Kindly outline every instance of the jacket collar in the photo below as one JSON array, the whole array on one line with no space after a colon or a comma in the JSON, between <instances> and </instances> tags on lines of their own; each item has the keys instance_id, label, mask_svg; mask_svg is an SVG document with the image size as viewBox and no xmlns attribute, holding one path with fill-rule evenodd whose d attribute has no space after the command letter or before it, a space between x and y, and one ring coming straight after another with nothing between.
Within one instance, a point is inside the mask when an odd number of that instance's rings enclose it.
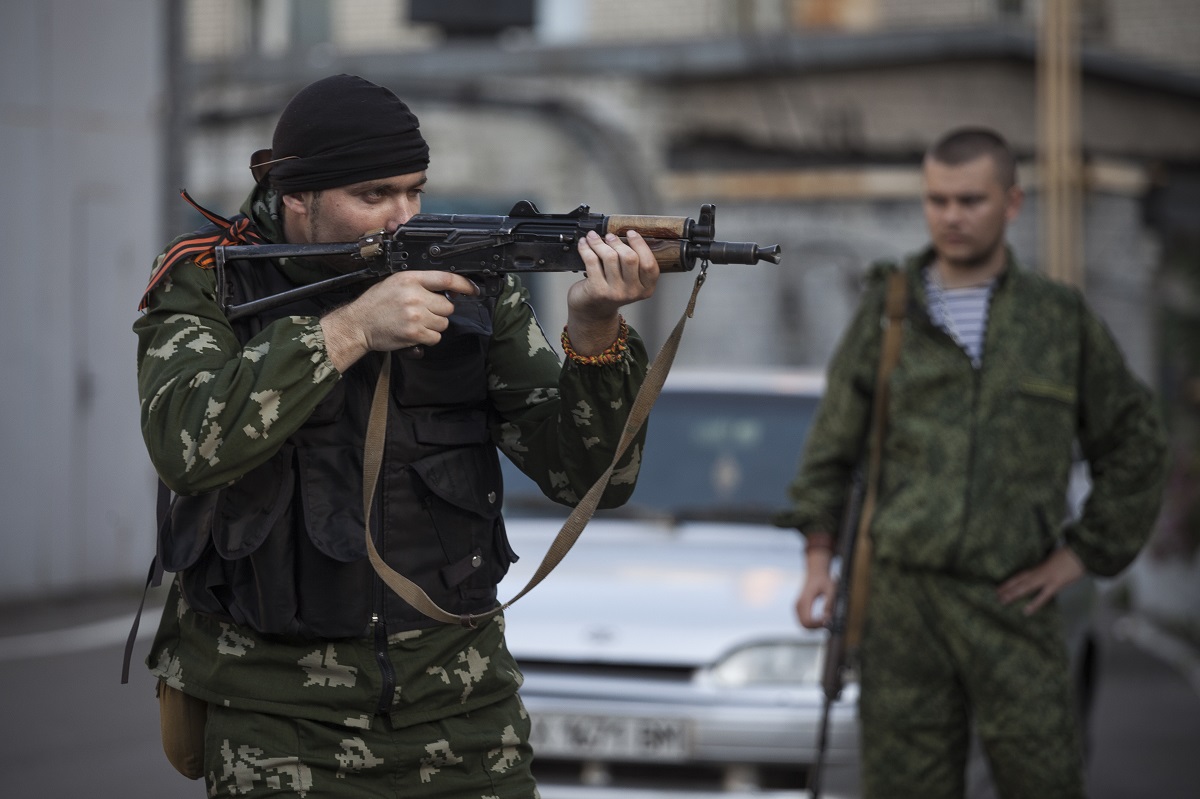
<instances>
[{"instance_id":1,"label":"jacket collar","mask_svg":"<svg viewBox=\"0 0 1200 799\"><path fill-rule=\"evenodd\" d=\"M240 210L252 221L259 232L268 241L274 243L284 243L283 222L282 193L263 184L258 184L251 192L243 203ZM304 285L336 275L338 272L321 263L316 258L281 258L276 262L286 277L297 285Z\"/></svg>"},{"instance_id":2,"label":"jacket collar","mask_svg":"<svg viewBox=\"0 0 1200 799\"><path fill-rule=\"evenodd\" d=\"M910 294L917 302L919 307L928 315L928 299L926 295L924 281L924 270L932 264L936 254L931 244L908 257L903 265L909 284ZM1015 276L1012 280L1021 280L1020 275L1024 272L1010 246L1005 245L1006 263L1005 267L997 277L997 283L992 302L995 303L996 297L1004 291L1005 287L1010 281L1010 276Z\"/></svg>"}]
</instances>

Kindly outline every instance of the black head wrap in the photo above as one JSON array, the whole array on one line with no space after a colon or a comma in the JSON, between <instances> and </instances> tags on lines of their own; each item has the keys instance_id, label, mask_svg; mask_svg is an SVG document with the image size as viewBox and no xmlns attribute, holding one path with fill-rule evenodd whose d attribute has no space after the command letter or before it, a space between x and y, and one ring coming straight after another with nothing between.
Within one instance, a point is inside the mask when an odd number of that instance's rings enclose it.
<instances>
[{"instance_id":1,"label":"black head wrap","mask_svg":"<svg viewBox=\"0 0 1200 799\"><path fill-rule=\"evenodd\" d=\"M268 175L270 185L284 193L325 189L425 170L429 162L429 148L420 133L417 118L393 92L357 76L342 74L317 81L297 93L283 110L274 132L271 151L255 153L251 166L258 180Z\"/></svg>"}]
</instances>

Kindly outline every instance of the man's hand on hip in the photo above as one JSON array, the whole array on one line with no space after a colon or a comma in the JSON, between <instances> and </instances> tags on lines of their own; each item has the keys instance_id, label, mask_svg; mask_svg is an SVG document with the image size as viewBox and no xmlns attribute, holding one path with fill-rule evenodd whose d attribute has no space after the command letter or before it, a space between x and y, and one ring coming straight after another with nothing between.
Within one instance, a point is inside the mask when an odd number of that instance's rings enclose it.
<instances>
[{"instance_id":1,"label":"man's hand on hip","mask_svg":"<svg viewBox=\"0 0 1200 799\"><path fill-rule=\"evenodd\" d=\"M997 593L1002 604L1009 604L1019 599L1034 594L1033 599L1024 609L1025 615L1031 615L1040 609L1064 588L1082 577L1086 571L1081 561L1069 548L1062 546L1057 549L1039 565L1015 575L999 586Z\"/></svg>"}]
</instances>

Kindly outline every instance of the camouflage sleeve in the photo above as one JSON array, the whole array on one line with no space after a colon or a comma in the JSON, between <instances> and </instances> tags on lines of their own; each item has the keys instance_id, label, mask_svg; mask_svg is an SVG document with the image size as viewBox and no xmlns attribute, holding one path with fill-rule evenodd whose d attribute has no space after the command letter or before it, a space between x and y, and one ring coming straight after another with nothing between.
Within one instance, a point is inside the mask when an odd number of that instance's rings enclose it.
<instances>
[{"instance_id":1,"label":"camouflage sleeve","mask_svg":"<svg viewBox=\"0 0 1200 799\"><path fill-rule=\"evenodd\" d=\"M798 473L787 490L792 506L774 517L774 524L783 527L794 527L802 531L827 533L836 539L843 510L848 500L852 474L861 459L868 429L881 343L879 318L882 312L884 281L873 279L851 323L843 334L828 367L826 388L805 444Z\"/></svg>"},{"instance_id":2,"label":"camouflage sleeve","mask_svg":"<svg viewBox=\"0 0 1200 799\"><path fill-rule=\"evenodd\" d=\"M243 348L218 305L214 273L183 261L151 292L148 308L132 327L138 338L138 382L143 436L156 471L169 488L180 494L197 494L226 485L268 459L303 422L340 377L328 357L321 328L316 317L289 317L272 322Z\"/></svg>"},{"instance_id":3,"label":"camouflage sleeve","mask_svg":"<svg viewBox=\"0 0 1200 799\"><path fill-rule=\"evenodd\" d=\"M1105 576L1115 575L1130 563L1147 540L1158 513L1166 475L1166 436L1160 413L1150 391L1130 373L1118 347L1102 322L1083 308L1083 331L1084 351L1080 392L1081 412L1080 445L1091 471L1092 489L1079 521L1066 526L1064 539L1090 572Z\"/></svg>"},{"instance_id":4,"label":"camouflage sleeve","mask_svg":"<svg viewBox=\"0 0 1200 799\"><path fill-rule=\"evenodd\" d=\"M647 366L646 350L639 336L630 330L629 349L618 363L600 366L580 366L569 361L563 363L548 341L530 306L528 291L512 276L497 305L489 362L489 394L500 418L496 441L501 450L553 500L573 507L610 464L632 403L644 379ZM614 507L626 502L633 493L646 431L644 427L621 461L601 500L601 507Z\"/></svg>"}]
</instances>

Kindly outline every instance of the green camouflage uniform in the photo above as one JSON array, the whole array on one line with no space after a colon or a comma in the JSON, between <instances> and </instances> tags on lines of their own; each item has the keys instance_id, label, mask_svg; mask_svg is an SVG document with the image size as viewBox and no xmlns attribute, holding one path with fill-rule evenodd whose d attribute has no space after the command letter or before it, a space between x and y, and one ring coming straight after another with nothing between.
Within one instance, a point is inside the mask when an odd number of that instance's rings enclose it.
<instances>
[{"instance_id":1,"label":"green camouflage uniform","mask_svg":"<svg viewBox=\"0 0 1200 799\"><path fill-rule=\"evenodd\" d=\"M1164 474L1165 434L1149 393L1129 372L1113 340L1076 291L1019 268L1011 255L991 300L981 368L929 318L921 272L934 255L929 249L905 263L909 297L900 358L892 379L878 504L871 528L874 555L867 623L861 654L861 706L864 781L869 796L961 796L969 711L983 738L998 783L1004 796L1076 796L1082 791L1077 731L1072 721L1067 659L1057 608L1052 604L1027 619L1021 601L1002 607L996 597L998 583L1041 562L1061 542L1078 555L1090 573L1112 576L1129 564L1145 541L1157 512ZM794 504L776 520L784 526L836 532L854 468L863 452L881 347L881 323L887 269L878 269L829 367L827 389L790 494ZM1079 520L1062 523L1073 445L1076 440L1090 466L1094 488Z\"/></svg>"},{"instance_id":2,"label":"green camouflage uniform","mask_svg":"<svg viewBox=\"0 0 1200 799\"><path fill-rule=\"evenodd\" d=\"M528 720L516 694L522 676L505 645L501 615L477 627L439 626L390 634L386 650L397 688L383 702L390 712L378 717L383 681L372 637L335 641L282 639L190 611L174 585L147 662L158 679L211 704L204 764L211 795L358 795L477 797L527 797L537 794L529 775ZM341 378L329 359L317 317L280 318L242 347L216 302L214 274L189 261L178 264L150 294L148 310L136 323L143 437L159 475L176 493L195 494L224 487L272 455ZM624 359L606 366L563 365L539 328L521 283L511 277L496 306L488 358L489 397L496 414L492 439L553 498L573 505L607 466L646 367L645 347L632 331ZM277 194L259 189L242 208L268 240L281 241ZM640 459L641 439L623 459L602 502L620 505L632 492ZM300 260L281 264L292 278L322 278L319 268Z\"/></svg>"}]
</instances>

